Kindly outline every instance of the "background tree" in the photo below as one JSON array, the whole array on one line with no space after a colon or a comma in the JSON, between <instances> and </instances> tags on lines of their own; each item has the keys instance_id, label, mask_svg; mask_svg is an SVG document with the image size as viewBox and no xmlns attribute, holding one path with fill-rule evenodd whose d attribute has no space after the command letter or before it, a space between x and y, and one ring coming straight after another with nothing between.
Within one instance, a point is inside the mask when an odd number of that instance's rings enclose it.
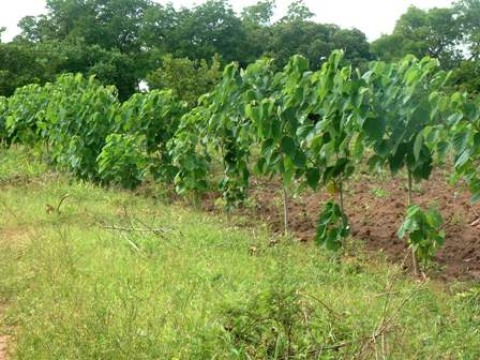
<instances>
[{"instance_id":1,"label":"background tree","mask_svg":"<svg viewBox=\"0 0 480 360\"><path fill-rule=\"evenodd\" d=\"M370 44L369 44L365 34L359 30L354 28L355 29L340 29L333 34L332 38L333 48L336 49L342 49L344 52L344 61L353 64L354 66L358 66L372 59L372 55L370 51Z\"/></svg>"},{"instance_id":2,"label":"background tree","mask_svg":"<svg viewBox=\"0 0 480 360\"><path fill-rule=\"evenodd\" d=\"M212 60L209 66L206 60L197 61L193 61L187 58L173 58L170 54L164 57L161 67L147 75L147 81L150 89L171 89L176 97L187 102L191 108L195 106L200 95L204 94L212 90L214 86L218 83L222 75L219 56L215 56Z\"/></svg>"},{"instance_id":3,"label":"background tree","mask_svg":"<svg viewBox=\"0 0 480 360\"><path fill-rule=\"evenodd\" d=\"M283 20L288 21L299 21L297 20L304 21L311 20L315 15L305 4L303 0L295 0L288 6L287 13Z\"/></svg>"},{"instance_id":4,"label":"background tree","mask_svg":"<svg viewBox=\"0 0 480 360\"><path fill-rule=\"evenodd\" d=\"M459 0L454 7L458 17L458 22L460 23L463 36L462 38L464 45L468 50L466 57L467 59L476 61L480 60L480 0Z\"/></svg>"},{"instance_id":5,"label":"background tree","mask_svg":"<svg viewBox=\"0 0 480 360\"><path fill-rule=\"evenodd\" d=\"M399 59L407 54L412 54L420 58L424 56L428 56L439 59L443 68L451 68L457 65L461 57L461 53L459 47L462 37L462 31L458 17L454 8L435 8L428 10L424 10L411 6L405 14L403 14L397 22L392 35L385 35L372 43L372 51L378 58L389 60L395 60Z\"/></svg>"},{"instance_id":6,"label":"background tree","mask_svg":"<svg viewBox=\"0 0 480 360\"><path fill-rule=\"evenodd\" d=\"M78 72L88 75L95 74L104 84L113 84L118 88L120 97L124 99L136 91L138 81L147 73L145 55L142 49L141 31L144 14L151 4L149 0L48 0L47 5L47 14L36 17L25 17L20 22L21 34L15 39L15 43L20 44L24 47L39 48L50 55L48 61L56 74L71 72Z\"/></svg>"},{"instance_id":7,"label":"background tree","mask_svg":"<svg viewBox=\"0 0 480 360\"><path fill-rule=\"evenodd\" d=\"M178 56L187 57L191 59L209 59L218 53L226 62L235 61L241 61L242 50L246 44L245 32L241 22L232 9L227 0L209 0L204 3L196 7L190 12L190 16L186 16L179 26L180 36L180 40L177 45L179 51L177 52Z\"/></svg>"},{"instance_id":8,"label":"background tree","mask_svg":"<svg viewBox=\"0 0 480 360\"><path fill-rule=\"evenodd\" d=\"M2 37L3 33L7 30L6 29L5 27L0 27L0 43L2 43Z\"/></svg>"},{"instance_id":9,"label":"background tree","mask_svg":"<svg viewBox=\"0 0 480 360\"><path fill-rule=\"evenodd\" d=\"M271 43L269 44L267 54L275 59L278 66L282 67L287 63L292 54L298 54L302 55L308 59L311 67L317 70L326 58L327 59L331 52L337 48L345 50L346 55L344 60L355 65L371 59L368 42L365 35L360 31L355 29L351 30L343 30L335 25L323 24L298 19L294 20L283 20L273 25L271 29L272 33Z\"/></svg>"},{"instance_id":10,"label":"background tree","mask_svg":"<svg viewBox=\"0 0 480 360\"><path fill-rule=\"evenodd\" d=\"M49 65L48 61L38 49L34 47L28 47L13 43L0 43L0 96L9 96L13 94L16 88L29 84L38 83L43 83L54 78L54 74L49 69Z\"/></svg>"},{"instance_id":11,"label":"background tree","mask_svg":"<svg viewBox=\"0 0 480 360\"><path fill-rule=\"evenodd\" d=\"M232 61L238 62L242 68L264 56L273 57L277 68L282 68L293 54L301 54L308 58L313 69L317 69L335 47L345 50L344 61L358 65L370 59L369 46L364 34L356 29L344 30L334 25L321 24L314 21L314 15L302 0L292 1L285 17L276 22L272 22L275 6L275 0L260 0L255 4L244 9L241 14L236 14L227 0L210 0L191 8L176 8L171 4L164 5L151 0L47 0L47 12L39 16L27 16L20 21L21 34L14 39L15 47L2 49L5 60L0 66L2 74L2 95L9 94L17 87L29 82L42 83L53 79L60 74L73 72L96 76L104 85L116 85L121 100L126 99L138 90L138 83L164 65L166 55L171 54L172 59L183 59L175 65L186 65L185 59L192 61L196 70L205 58L208 63L218 53L223 65ZM17 65L7 60L15 51L19 52Z\"/></svg>"},{"instance_id":12,"label":"background tree","mask_svg":"<svg viewBox=\"0 0 480 360\"><path fill-rule=\"evenodd\" d=\"M170 3L163 5L158 3L154 3L145 11L143 25L140 36L142 44L147 50L162 53L162 56L168 53L178 56L177 51L179 40L180 42L182 24L191 16L191 11L185 8L178 10Z\"/></svg>"},{"instance_id":13,"label":"background tree","mask_svg":"<svg viewBox=\"0 0 480 360\"><path fill-rule=\"evenodd\" d=\"M244 61L248 63L252 63L263 56L267 50L267 46L271 41L272 36L271 27L271 22L275 6L275 1L271 0L262 0L251 6L244 8L241 14L242 23L245 30L247 43L250 44L244 54Z\"/></svg>"},{"instance_id":14,"label":"background tree","mask_svg":"<svg viewBox=\"0 0 480 360\"><path fill-rule=\"evenodd\" d=\"M457 89L471 93L480 93L480 20L480 0L461 0L455 4L454 8L457 14L463 36L462 41L462 48L465 49L463 59L454 70L452 75L453 81Z\"/></svg>"}]
</instances>

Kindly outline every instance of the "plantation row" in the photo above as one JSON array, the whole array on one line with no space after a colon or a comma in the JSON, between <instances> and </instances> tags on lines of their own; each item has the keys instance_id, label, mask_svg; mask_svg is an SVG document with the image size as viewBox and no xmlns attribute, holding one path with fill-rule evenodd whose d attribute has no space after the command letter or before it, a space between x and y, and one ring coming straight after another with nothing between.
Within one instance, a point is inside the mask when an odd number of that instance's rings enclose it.
<instances>
[{"instance_id":1,"label":"plantation row","mask_svg":"<svg viewBox=\"0 0 480 360\"><path fill-rule=\"evenodd\" d=\"M420 259L429 259L443 240L440 215L434 210L421 209L413 203L411 192L413 181L429 180L435 156L440 163L446 156L454 155L454 176L465 179L476 199L480 198L480 177L477 173L477 162L480 156L480 100L461 93L449 94L448 74L439 70L437 60L408 57L397 63L372 62L364 73L342 65L342 52L334 51L318 72L310 72L307 60L299 56L293 57L282 72L273 72L270 60L261 60L241 71L234 63L226 67L221 81L212 92L201 96L197 107L190 109L166 90L133 95L127 102L119 103L114 87L104 87L93 78L86 79L79 75L65 75L44 86L32 85L21 88L10 98L0 98L0 140L7 145L17 143L41 149L51 163L82 178L134 188L149 176L160 182L175 183L178 193L198 195L212 188L213 179L219 176L212 166L221 163L223 175L219 186L228 207L238 206L245 199L251 173L282 178L286 203L290 192L310 187L315 190L325 185L339 196L337 200L328 202L319 218L316 240L328 248L337 249L344 245L349 229L343 206L343 185L352 175L359 164L367 161L372 169L389 168L393 175L403 169L408 173L409 201L405 222L399 232L399 237L405 237ZM289 221L285 205L285 229Z\"/></svg>"}]
</instances>

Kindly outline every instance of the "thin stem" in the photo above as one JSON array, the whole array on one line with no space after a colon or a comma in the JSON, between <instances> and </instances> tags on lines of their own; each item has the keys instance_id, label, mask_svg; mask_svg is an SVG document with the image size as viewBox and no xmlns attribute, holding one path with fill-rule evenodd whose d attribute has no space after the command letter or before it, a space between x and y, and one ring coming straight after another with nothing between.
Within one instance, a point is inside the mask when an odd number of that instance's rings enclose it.
<instances>
[{"instance_id":1,"label":"thin stem","mask_svg":"<svg viewBox=\"0 0 480 360\"><path fill-rule=\"evenodd\" d=\"M283 201L284 209L283 207L284 217L284 235L287 236L288 236L288 195L286 187L284 185L283 190Z\"/></svg>"},{"instance_id":2,"label":"thin stem","mask_svg":"<svg viewBox=\"0 0 480 360\"><path fill-rule=\"evenodd\" d=\"M410 171L408 171L408 207L412 206L413 204L413 180L412 175ZM413 269L415 275L418 275L418 268L416 256L415 249L414 247L411 247L411 252Z\"/></svg>"},{"instance_id":3,"label":"thin stem","mask_svg":"<svg viewBox=\"0 0 480 360\"><path fill-rule=\"evenodd\" d=\"M344 201L343 182L342 180L339 180L338 188L339 192L340 204L340 208L342 212L342 224L345 229L348 225L347 220L345 214ZM347 240L346 236L343 236L342 244L343 246L344 256L347 252Z\"/></svg>"},{"instance_id":4,"label":"thin stem","mask_svg":"<svg viewBox=\"0 0 480 360\"><path fill-rule=\"evenodd\" d=\"M194 189L193 196L193 201L194 209L197 211L201 209L201 197L199 192L195 190Z\"/></svg>"},{"instance_id":5,"label":"thin stem","mask_svg":"<svg viewBox=\"0 0 480 360\"><path fill-rule=\"evenodd\" d=\"M410 171L408 171L408 206L411 206L413 203L413 180L412 175Z\"/></svg>"}]
</instances>

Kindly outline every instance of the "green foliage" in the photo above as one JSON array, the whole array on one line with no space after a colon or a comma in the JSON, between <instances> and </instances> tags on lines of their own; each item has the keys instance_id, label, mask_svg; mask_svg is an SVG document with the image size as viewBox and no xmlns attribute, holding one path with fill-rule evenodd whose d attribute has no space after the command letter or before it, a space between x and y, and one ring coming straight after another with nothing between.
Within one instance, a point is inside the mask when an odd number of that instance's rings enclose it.
<instances>
[{"instance_id":1,"label":"green foliage","mask_svg":"<svg viewBox=\"0 0 480 360\"><path fill-rule=\"evenodd\" d=\"M45 127L45 114L50 98L49 88L40 86L33 84L17 89L14 96L8 98L6 105L5 118L5 127L9 142L17 143L21 143L32 146L40 139L45 137L44 129Z\"/></svg>"},{"instance_id":2,"label":"green foliage","mask_svg":"<svg viewBox=\"0 0 480 360\"><path fill-rule=\"evenodd\" d=\"M434 60L426 58L419 61L413 57L407 57L399 63L387 64L380 62L372 63L368 72L364 74L364 78L371 83L372 95L374 102L373 110L363 121L363 129L365 133L365 144L373 147L375 154L370 158L369 163L372 168L387 164L394 175L405 166L415 180L429 179L432 169L432 158L431 151L424 140L423 132L428 126L436 125L436 118L431 115L436 113L435 104L431 102L430 94L443 86L447 74L438 70L438 63Z\"/></svg>"},{"instance_id":3,"label":"green foliage","mask_svg":"<svg viewBox=\"0 0 480 360\"><path fill-rule=\"evenodd\" d=\"M455 66L460 56L458 46L463 38L461 19L454 8L435 8L428 10L424 10L411 6L406 13L402 15L396 24L393 34L384 36L372 43L372 51L381 58L387 60L398 60L408 54L412 54L420 58L427 56L441 60L442 68L451 68Z\"/></svg>"},{"instance_id":4,"label":"green foliage","mask_svg":"<svg viewBox=\"0 0 480 360\"><path fill-rule=\"evenodd\" d=\"M317 23L304 1L293 1L288 8L286 16L272 23L275 1L261 1L245 8L241 15L235 14L228 0L211 0L191 8L176 9L172 4L163 5L149 0L115 0L107 3L103 0L79 1L52 0L47 3L47 13L36 17L28 16L20 21L21 34L12 43L0 44L0 95L11 95L15 89L26 84L52 81L57 74L81 72L85 76L95 75L105 85L114 84L118 90L120 99L125 100L135 92L140 81L145 79L148 74L156 73L155 78L163 77L157 71L165 54L171 54L174 59L188 59L199 65L202 59L209 59L218 54L227 62L237 61L243 68L265 55L274 58L278 69L286 65L291 56L298 54L308 58L313 69L318 69L333 49L340 48L345 50L344 62L364 68L373 55L385 61L398 61L410 53L419 58L426 56L439 59L443 69L456 69L460 64L464 72L475 67L468 64L479 60L479 26L477 20L480 13L478 0L461 0L450 7L425 10L411 6L399 19L392 34L383 36L369 45L364 33L356 29L342 29L335 25ZM462 71L457 78L466 88L475 89L474 80L462 76ZM195 101L194 96L187 101Z\"/></svg>"},{"instance_id":5,"label":"green foliage","mask_svg":"<svg viewBox=\"0 0 480 360\"><path fill-rule=\"evenodd\" d=\"M0 44L0 95L11 95L16 88L31 83L43 83L54 80L57 75L67 73L81 73L86 77L94 75L105 85L116 85L121 101L128 99L137 89L140 83L149 76L154 88L165 88L164 82L189 102L195 102L195 96L189 96L192 92L196 94L203 91L209 84L202 84L197 91L189 84L185 90L177 84L185 81L183 76L174 83L157 70L162 66L164 54L170 54L179 62L174 66L182 69L187 58L204 74L202 59L210 59L217 55L226 62L237 61L243 68L266 55L275 58L281 69L292 55L301 54L309 59L313 67L317 68L335 47L346 49L346 60L359 64L370 58L367 41L364 34L357 30L342 30L335 26L311 22L312 14L301 0L291 3L286 18L272 23L273 11L276 4L272 1L261 1L245 9L241 15L236 14L228 0L210 0L190 8L176 8L171 4L164 5L148 0L112 0L107 3L103 0L76 1L72 0L50 0L47 5L45 14L25 17L18 23L22 33L10 44Z\"/></svg>"},{"instance_id":6,"label":"green foliage","mask_svg":"<svg viewBox=\"0 0 480 360\"><path fill-rule=\"evenodd\" d=\"M250 176L249 159L252 149L252 143L264 141L263 138L256 137L256 125L249 115L248 108L244 104L263 98L272 92L271 86L273 74L270 61L261 60L247 67L242 73L234 63L225 68L222 79L214 90L202 99L202 105L208 108L208 115L203 123L198 124L203 127L204 139L220 153L224 171L223 178L220 183L220 187L228 207L242 203L245 198Z\"/></svg>"},{"instance_id":7,"label":"green foliage","mask_svg":"<svg viewBox=\"0 0 480 360\"><path fill-rule=\"evenodd\" d=\"M120 184L122 187L132 189L139 185L144 178L148 164L148 160L145 149L145 139L138 135L129 135L111 134L106 137L105 145L97 159L99 176L101 180L107 183L111 182Z\"/></svg>"},{"instance_id":8,"label":"green foliage","mask_svg":"<svg viewBox=\"0 0 480 360\"><path fill-rule=\"evenodd\" d=\"M350 64L355 67L364 66L368 61L374 59L371 54L370 45L364 33L354 27L353 29L340 29L332 35L333 48L338 49L342 49L345 53L345 61L343 62Z\"/></svg>"},{"instance_id":9,"label":"green foliage","mask_svg":"<svg viewBox=\"0 0 480 360\"><path fill-rule=\"evenodd\" d=\"M371 168L388 167L393 175L406 168L409 180L427 180L432 172L434 155L444 157L451 149L455 152L455 175L466 179L476 198L480 192L476 163L479 151L477 100L462 94L446 95L448 75L439 69L437 61L427 58L420 60L410 56L397 63L372 62L364 73L344 65L344 52L334 50L318 71L310 72L308 59L295 55L282 70L275 72L272 60L260 60L241 71L237 64L226 65L222 78L217 85L199 99L197 107L190 108L171 91L153 90L144 94L136 94L123 103L119 102L114 88L104 86L92 77L87 79L80 75L66 75L43 87L34 85L21 89L12 97L4 101L4 127L7 139L29 145L46 145L46 152L54 164L82 178L118 183L127 187L137 186L143 177L149 175L162 182L175 182L178 193L198 195L212 188L213 180L218 180L218 164L223 170L218 186L228 207L239 206L246 198L252 170L263 176L273 176L281 178L286 200L290 189L295 186L300 192L306 185L314 189L333 183L338 190L340 206L328 203L318 230L319 242L330 248L337 248L348 226L343 210L343 185L355 171L356 165L368 155ZM335 224L342 219L342 227L329 232L328 220ZM182 60L181 65L193 65Z\"/></svg>"},{"instance_id":10,"label":"green foliage","mask_svg":"<svg viewBox=\"0 0 480 360\"><path fill-rule=\"evenodd\" d=\"M7 107L7 98L0 96L0 147L8 142L8 136L6 128Z\"/></svg>"},{"instance_id":11,"label":"green foliage","mask_svg":"<svg viewBox=\"0 0 480 360\"><path fill-rule=\"evenodd\" d=\"M14 93L16 89L31 84L43 84L45 81L53 79L53 75L50 70L50 64L46 62L44 57L37 47L16 43L8 43L4 44L0 43L0 96L10 96Z\"/></svg>"},{"instance_id":12,"label":"green foliage","mask_svg":"<svg viewBox=\"0 0 480 360\"><path fill-rule=\"evenodd\" d=\"M295 0L288 6L287 13L284 19L286 21L294 21L298 20L303 21L311 19L315 14L311 12L307 5L306 6L303 0Z\"/></svg>"},{"instance_id":13,"label":"green foliage","mask_svg":"<svg viewBox=\"0 0 480 360\"><path fill-rule=\"evenodd\" d=\"M393 175L405 169L410 180L427 180L433 169L435 155L439 159L454 151L455 177L466 179L475 198L480 198L480 183L477 164L480 153L478 101L472 95L458 94L448 95L452 88L476 92L475 72L479 49L477 16L480 8L478 0L462 0L451 8L423 10L412 7L399 20L392 35L381 38L372 46L374 54L396 63L374 62L366 64L371 55L365 35L356 29L346 30L333 25L314 23L311 12L303 1L293 1L284 19L271 23L275 1L260 1L237 16L227 0L211 0L192 8L178 9L146 0L84 1L50 0L45 15L24 18L21 22L22 34L9 44L0 44L0 94L14 95L0 102L0 136L3 143L17 143L43 148L48 159L55 165L85 179L119 182L129 187L135 186L146 173L159 181L176 183L178 192L200 194L217 181L228 207L238 206L245 200L252 170L261 175L281 178L285 193L295 186L300 191L307 186L315 189L333 182L340 190L366 155L371 169L388 167ZM131 95L145 77L152 88L172 90ZM200 59L210 59L216 54L227 61L237 60L239 64L226 66L222 76L219 58L215 57L210 65ZM453 86L447 85L448 75L438 69L450 69L457 64L461 66L453 72ZM406 52L438 58L440 62L427 58L403 57ZM135 170L136 158L142 158L148 165ZM82 73L84 75L65 75L53 82L55 73ZM263 55L271 55L275 60L262 60L246 66ZM129 159L128 146L136 148ZM221 179L216 171L219 164L222 168ZM116 168L113 158L122 159ZM18 88L26 83L40 84ZM127 163L133 166L130 176ZM117 90L104 84L115 84Z\"/></svg>"},{"instance_id":14,"label":"green foliage","mask_svg":"<svg viewBox=\"0 0 480 360\"><path fill-rule=\"evenodd\" d=\"M392 34L382 36L371 44L371 52L384 61L397 61L408 54L412 54L419 58L426 56L438 59L442 68L453 71L453 81L452 85L454 89L474 93L478 93L478 83L476 73L478 73L478 64L480 52L480 28L478 21L480 14L480 2L476 0L461 0L452 2L452 6L443 8L433 8L429 10L425 10L412 6L399 19Z\"/></svg>"},{"instance_id":15,"label":"green foliage","mask_svg":"<svg viewBox=\"0 0 480 360\"><path fill-rule=\"evenodd\" d=\"M241 64L247 64L252 63L264 56L267 46L272 39L271 26L271 22L274 12L275 4L275 0L262 0L253 5L244 7L241 14L241 18L243 26L245 29L246 42L250 45L245 50L243 54Z\"/></svg>"},{"instance_id":16,"label":"green foliage","mask_svg":"<svg viewBox=\"0 0 480 360\"><path fill-rule=\"evenodd\" d=\"M228 0L209 0L194 7L189 13L185 21L180 25L178 30L180 34L179 42L175 47L178 51L171 51L174 55L181 53L182 55L177 57L187 57L195 59L209 59L213 57L217 54L228 62L242 59L243 46L247 46L245 39L245 32L240 19L236 15Z\"/></svg>"},{"instance_id":17,"label":"green foliage","mask_svg":"<svg viewBox=\"0 0 480 360\"><path fill-rule=\"evenodd\" d=\"M335 202L329 201L324 206L323 210L320 215L317 224L317 229L315 241L318 245L334 251L340 249L343 245L344 240L349 234L349 228L347 216L342 211L339 205Z\"/></svg>"},{"instance_id":18,"label":"green foliage","mask_svg":"<svg viewBox=\"0 0 480 360\"><path fill-rule=\"evenodd\" d=\"M309 21L286 21L273 24L271 28L271 38L266 49L266 54L274 59L276 64L280 68L286 65L292 54L298 54L308 58L312 68L318 69L334 48L330 36L338 29L333 25L319 24Z\"/></svg>"},{"instance_id":19,"label":"green foliage","mask_svg":"<svg viewBox=\"0 0 480 360\"><path fill-rule=\"evenodd\" d=\"M428 211L424 211L417 205L412 205L407 210L406 218L398 231L398 236L401 240L407 237L407 242L413 249L416 255L421 261L425 262L432 261L437 251L444 241L445 235L442 229L443 222L440 213L435 209L429 209Z\"/></svg>"},{"instance_id":20,"label":"green foliage","mask_svg":"<svg viewBox=\"0 0 480 360\"><path fill-rule=\"evenodd\" d=\"M261 145L261 157L256 165L256 169L263 175L279 175L285 187L289 187L295 179L301 177L307 164L307 160L305 152L301 145L302 138L298 136L297 132L301 124L301 112L308 100L308 95L312 92L310 77L303 74L309 69L308 60L300 56L294 56L284 70L272 77L272 81L267 91L258 86L252 88L258 91L246 91L245 96L246 103L245 113L250 119L255 130L257 139ZM264 86L268 83L264 80ZM258 98L259 94L263 98Z\"/></svg>"},{"instance_id":21,"label":"green foliage","mask_svg":"<svg viewBox=\"0 0 480 360\"><path fill-rule=\"evenodd\" d=\"M470 98L465 94L455 93L448 99L446 115L447 123L440 127L440 131L443 132L443 136L448 133L450 140L450 146L454 155L454 167L456 180L461 178L465 179L471 191L473 200L478 201L480 198L480 177L478 165L478 159L480 155L480 125L479 98Z\"/></svg>"},{"instance_id":22,"label":"green foliage","mask_svg":"<svg viewBox=\"0 0 480 360\"><path fill-rule=\"evenodd\" d=\"M127 101L122 104L116 119L116 125L121 132L135 136L141 136L145 138L146 151L149 158L150 170L154 178L168 182L172 181L176 173L172 160L168 152L167 145L176 132L179 125L181 116L185 113L186 109L185 103L181 102L171 91L165 91L153 90L145 94L135 94Z\"/></svg>"},{"instance_id":23,"label":"green foliage","mask_svg":"<svg viewBox=\"0 0 480 360\"><path fill-rule=\"evenodd\" d=\"M98 179L97 158L102 150L107 136L113 132L115 119L119 107L116 90L112 87L104 87L93 77L86 79L80 75L65 75L58 78L48 99L48 104L45 114L45 129L51 149L50 154L52 159L58 166L67 170L80 177L94 180Z\"/></svg>"},{"instance_id":24,"label":"green foliage","mask_svg":"<svg viewBox=\"0 0 480 360\"><path fill-rule=\"evenodd\" d=\"M172 164L178 169L174 179L177 192L181 194L193 193L195 197L208 189L208 176L209 166L211 158L207 151L205 142L202 138L203 129L202 126L203 120L211 115L205 107L198 107L193 109L182 117L180 124L174 137L167 143L168 153L172 160Z\"/></svg>"},{"instance_id":25,"label":"green foliage","mask_svg":"<svg viewBox=\"0 0 480 360\"><path fill-rule=\"evenodd\" d=\"M257 359L265 358L272 359L284 359L301 357L315 350L313 338L317 335L312 332L320 333L324 329L313 329L309 336L305 337L311 324L305 321L305 313L312 310L306 300L302 298L298 289L291 285L273 283L271 288L261 293L252 296L247 303L244 302L227 307L224 311L229 333L226 337L232 352L239 356Z\"/></svg>"},{"instance_id":26,"label":"green foliage","mask_svg":"<svg viewBox=\"0 0 480 360\"><path fill-rule=\"evenodd\" d=\"M315 188L320 184L325 185L332 181L340 184L347 179L353 173L357 155L351 152L351 144L355 139L357 134L361 133L359 125L367 108L368 98L364 96L366 84L353 73L351 67L341 67L341 62L343 58L343 53L335 50L323 65L321 70L312 76L314 83L314 97L310 99L310 106L307 110L307 119L317 119L313 122L308 120L301 131L309 131L306 136L307 156L315 168L319 170L319 181L316 185L309 179L309 185Z\"/></svg>"},{"instance_id":27,"label":"green foliage","mask_svg":"<svg viewBox=\"0 0 480 360\"><path fill-rule=\"evenodd\" d=\"M269 25L274 13L275 4L275 0L259 0L256 4L244 7L242 10L241 17L245 25L250 26L254 28L265 27Z\"/></svg>"},{"instance_id":28,"label":"green foliage","mask_svg":"<svg viewBox=\"0 0 480 360\"><path fill-rule=\"evenodd\" d=\"M140 32L143 15L147 8L151 6L148 0L116 0L108 2L98 0L86 1L64 0L48 0L47 5L47 15L41 15L37 17L25 17L20 24L23 31L22 37L33 41L46 40L53 40L68 41L82 39L89 45L95 44L105 49L118 49L125 53L130 53L140 49Z\"/></svg>"},{"instance_id":29,"label":"green foliage","mask_svg":"<svg viewBox=\"0 0 480 360\"><path fill-rule=\"evenodd\" d=\"M284 334L279 334L277 329L279 328L283 331L282 325L278 319L280 315L285 319L287 314L279 314L277 310L286 310L284 309L276 309L272 305L273 303L281 305L289 303L292 308L299 299L295 299L293 291L289 294L284 294L285 297L277 298L276 294L263 294L252 300L252 304L246 304L244 309L227 309L226 312L227 323L231 323L232 341L237 352L246 352L251 351L250 356L263 357L279 357L284 351L282 342ZM280 350L280 354L276 353Z\"/></svg>"},{"instance_id":30,"label":"green foliage","mask_svg":"<svg viewBox=\"0 0 480 360\"><path fill-rule=\"evenodd\" d=\"M478 20L480 13L480 2L477 0L460 0L455 2L454 9L458 17L458 20L461 25L461 29L463 37L464 45L468 48L468 52L470 56L469 60L473 60L477 63L480 59L480 27Z\"/></svg>"},{"instance_id":31,"label":"green foliage","mask_svg":"<svg viewBox=\"0 0 480 360\"><path fill-rule=\"evenodd\" d=\"M36 17L27 17L21 20L19 25L23 32L12 44L24 52L30 52L35 60L26 68L31 68L36 71L37 82L53 81L57 75L67 73L81 73L86 77L94 75L105 85L115 85L119 92L119 97L123 100L129 97L136 89L140 78L144 77L148 69L148 63L140 48L139 32L141 28L139 23L148 1L140 0L117 0L104 4L100 1L77 2L67 1L50 1L47 8L49 14ZM24 73L17 70L14 75Z\"/></svg>"},{"instance_id":32,"label":"green foliage","mask_svg":"<svg viewBox=\"0 0 480 360\"><path fill-rule=\"evenodd\" d=\"M477 96L480 92L480 62L471 60L465 60L460 62L456 68L452 70L452 85L455 90L462 92L467 92L473 95Z\"/></svg>"},{"instance_id":33,"label":"green foliage","mask_svg":"<svg viewBox=\"0 0 480 360\"><path fill-rule=\"evenodd\" d=\"M60 76L55 82L44 86L32 85L18 89L15 95L3 101L1 121L2 141L8 143L15 142L32 146L39 145L44 146L46 154L53 164L82 178L107 181L117 181L131 188L136 181L129 180L124 164L117 168L114 163L114 156L128 156L124 153L130 144L138 144L136 139L143 138L144 156L148 156L148 169L155 178L165 181L172 181L177 171L173 165L167 149L167 144L176 132L181 116L186 112L186 106L168 91L152 91L146 94L137 94L121 105L118 100L116 90L112 87L105 87L93 77L86 79L80 74ZM118 134L119 138L113 137L105 155L99 156L109 134ZM113 154L114 143L123 147L119 154ZM97 160L102 159L102 175L98 174ZM135 179L142 178L135 173L130 175ZM118 170L121 174L113 175Z\"/></svg>"}]
</instances>

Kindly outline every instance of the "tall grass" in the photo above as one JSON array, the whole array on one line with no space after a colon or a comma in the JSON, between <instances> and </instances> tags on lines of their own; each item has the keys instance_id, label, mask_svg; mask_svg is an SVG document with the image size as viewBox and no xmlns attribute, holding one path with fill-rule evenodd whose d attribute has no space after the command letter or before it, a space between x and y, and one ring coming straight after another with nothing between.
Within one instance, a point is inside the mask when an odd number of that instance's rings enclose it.
<instances>
[{"instance_id":1,"label":"tall grass","mask_svg":"<svg viewBox=\"0 0 480 360\"><path fill-rule=\"evenodd\" d=\"M343 261L310 245L301 245L285 239L271 247L270 234L261 227L240 229L221 217L214 217L125 192L103 189L51 173L18 150L0 154L0 255L0 301L8 305L0 327L13 336L10 348L12 358L29 359L319 359L358 358L480 359L480 299L476 289L467 284L442 285L431 282L417 282L403 275L399 269L379 259L363 255ZM45 212L45 206L50 203L54 208L68 192L59 212Z\"/></svg>"}]
</instances>

